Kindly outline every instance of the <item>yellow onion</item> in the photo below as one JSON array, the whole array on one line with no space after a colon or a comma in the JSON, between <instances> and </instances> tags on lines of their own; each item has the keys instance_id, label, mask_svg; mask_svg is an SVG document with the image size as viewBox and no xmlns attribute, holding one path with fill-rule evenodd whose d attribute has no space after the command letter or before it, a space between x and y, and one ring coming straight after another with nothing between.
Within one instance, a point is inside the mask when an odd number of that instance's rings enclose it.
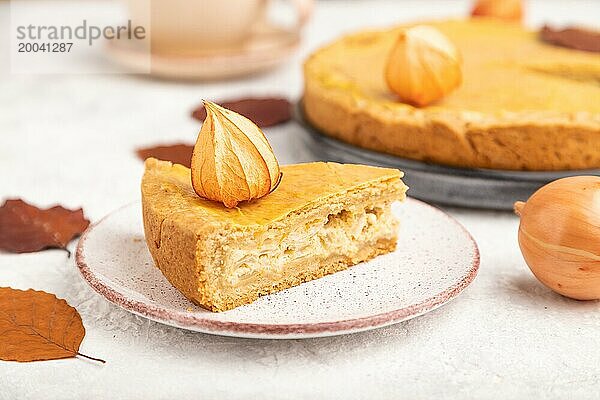
<instances>
[{"instance_id":1,"label":"yellow onion","mask_svg":"<svg viewBox=\"0 0 600 400\"><path fill-rule=\"evenodd\" d=\"M521 250L526 262L533 273L544 285L565 296L580 300L600 299L600 176L577 176L557 180L543 187L533 194L526 203L520 202L515 203L515 211L521 218L518 237Z\"/></svg>"}]
</instances>

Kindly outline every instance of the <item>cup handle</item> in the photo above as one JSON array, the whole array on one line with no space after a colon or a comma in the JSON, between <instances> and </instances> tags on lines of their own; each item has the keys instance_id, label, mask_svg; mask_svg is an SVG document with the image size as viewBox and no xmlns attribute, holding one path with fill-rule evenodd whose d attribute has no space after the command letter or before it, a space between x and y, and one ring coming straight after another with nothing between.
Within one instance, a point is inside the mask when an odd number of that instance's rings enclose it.
<instances>
[{"instance_id":1,"label":"cup handle","mask_svg":"<svg viewBox=\"0 0 600 400\"><path fill-rule=\"evenodd\" d=\"M298 18L296 28L300 29L307 23L311 16L313 11L314 5L314 0L291 0L298 14Z\"/></svg>"}]
</instances>

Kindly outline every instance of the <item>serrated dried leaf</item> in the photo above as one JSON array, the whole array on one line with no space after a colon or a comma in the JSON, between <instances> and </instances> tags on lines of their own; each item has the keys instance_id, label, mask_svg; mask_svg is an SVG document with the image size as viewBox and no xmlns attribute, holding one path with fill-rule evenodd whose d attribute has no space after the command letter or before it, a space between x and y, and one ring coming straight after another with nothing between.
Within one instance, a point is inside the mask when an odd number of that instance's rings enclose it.
<instances>
[{"instance_id":1,"label":"serrated dried leaf","mask_svg":"<svg viewBox=\"0 0 600 400\"><path fill-rule=\"evenodd\" d=\"M235 207L239 202L259 198L268 194L275 188L280 178L279 166L271 147L263 133L252 121L241 115L210 102L204 102L208 111L208 115L203 125L194 149L191 166L191 178L194 189L199 196L208 199L221 202L227 207Z\"/></svg>"},{"instance_id":2,"label":"serrated dried leaf","mask_svg":"<svg viewBox=\"0 0 600 400\"><path fill-rule=\"evenodd\" d=\"M191 164L191 159L194 146L190 144L186 144L178 143L179 144L157 146L137 149L136 152L139 158L143 160L151 157L170 162L183 165L190 168Z\"/></svg>"},{"instance_id":3,"label":"serrated dried leaf","mask_svg":"<svg viewBox=\"0 0 600 400\"><path fill-rule=\"evenodd\" d=\"M80 316L76 309L68 305L66 301L46 292L29 289L25 291L6 287L0 287L0 359L6 361L14 361L25 362L51 360L69 358L80 356L105 363L104 361L78 353L80 345L85 335L85 330Z\"/></svg>"},{"instance_id":4,"label":"serrated dried leaf","mask_svg":"<svg viewBox=\"0 0 600 400\"><path fill-rule=\"evenodd\" d=\"M242 115L251 120L259 127L265 127L272 126L289 121L292 115L292 106L289 100L282 98L274 97L272 98L243 98L229 101L219 102L221 106ZM206 108L202 104L192 112L192 116L200 121L204 121L207 115Z\"/></svg>"},{"instance_id":5,"label":"serrated dried leaf","mask_svg":"<svg viewBox=\"0 0 600 400\"><path fill-rule=\"evenodd\" d=\"M17 253L34 252L49 248L58 248L65 249L67 244L74 238L82 233L88 227L89 222L85 217L82 209L72 210L57 206L46 209L40 209L19 199L11 199L6 201L0 209L0 249Z\"/></svg>"}]
</instances>

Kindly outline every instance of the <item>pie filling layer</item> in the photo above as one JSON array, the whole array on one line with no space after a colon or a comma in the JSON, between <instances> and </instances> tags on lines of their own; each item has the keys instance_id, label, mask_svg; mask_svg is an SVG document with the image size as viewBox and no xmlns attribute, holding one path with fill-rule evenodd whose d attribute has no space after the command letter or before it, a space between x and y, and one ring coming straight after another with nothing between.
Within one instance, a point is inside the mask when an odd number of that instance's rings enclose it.
<instances>
[{"instance_id":1,"label":"pie filling layer","mask_svg":"<svg viewBox=\"0 0 600 400\"><path fill-rule=\"evenodd\" d=\"M239 287L251 284L261 277L276 281L286 275L295 266L303 265L302 261L319 260L342 256L352 256L359 253L366 244L373 244L383 239L396 241L398 222L391 210L390 202L366 207L359 205L349 208L311 216L301 223L294 225L291 231L273 228L259 234L247 234L238 239L235 247L225 247L222 253L224 286Z\"/></svg>"}]
</instances>

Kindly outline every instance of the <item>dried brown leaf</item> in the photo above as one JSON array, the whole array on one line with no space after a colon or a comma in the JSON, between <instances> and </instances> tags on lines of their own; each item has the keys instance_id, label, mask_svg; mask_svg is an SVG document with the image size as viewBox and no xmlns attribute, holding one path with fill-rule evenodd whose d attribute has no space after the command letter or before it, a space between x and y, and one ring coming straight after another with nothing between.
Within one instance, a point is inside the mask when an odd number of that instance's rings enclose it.
<instances>
[{"instance_id":1,"label":"dried brown leaf","mask_svg":"<svg viewBox=\"0 0 600 400\"><path fill-rule=\"evenodd\" d=\"M257 126L262 127L272 126L289 121L292 115L292 106L288 99L274 97L276 98L244 98L220 102L216 102L223 107L240 114L253 121ZM204 121L207 115L204 105L201 105L192 112L192 116L200 121Z\"/></svg>"},{"instance_id":2,"label":"dried brown leaf","mask_svg":"<svg viewBox=\"0 0 600 400\"><path fill-rule=\"evenodd\" d=\"M600 53L600 31L585 28L573 27L569 27L562 29L555 29L545 25L540 32L540 38L545 42L559 46L584 51Z\"/></svg>"},{"instance_id":3,"label":"dried brown leaf","mask_svg":"<svg viewBox=\"0 0 600 400\"><path fill-rule=\"evenodd\" d=\"M49 248L58 248L65 249L67 244L75 237L81 234L88 227L89 222L85 217L82 209L72 210L57 206L47 209L40 209L19 199L6 200L0 209L0 249L17 253L34 252Z\"/></svg>"},{"instance_id":4,"label":"dried brown leaf","mask_svg":"<svg viewBox=\"0 0 600 400\"><path fill-rule=\"evenodd\" d=\"M178 143L179 144L157 146L137 149L136 152L139 158L143 160L153 157L161 160L183 165L190 168L191 164L191 159L194 146L190 144L186 144Z\"/></svg>"},{"instance_id":5,"label":"dried brown leaf","mask_svg":"<svg viewBox=\"0 0 600 400\"><path fill-rule=\"evenodd\" d=\"M0 287L0 359L6 361L15 361L24 362L50 360L69 358L80 356L104 363L102 360L84 355L79 352L80 345L85 335L85 330L80 316L76 309L68 305L66 301L46 292L29 289L25 291L6 287Z\"/></svg>"}]
</instances>

